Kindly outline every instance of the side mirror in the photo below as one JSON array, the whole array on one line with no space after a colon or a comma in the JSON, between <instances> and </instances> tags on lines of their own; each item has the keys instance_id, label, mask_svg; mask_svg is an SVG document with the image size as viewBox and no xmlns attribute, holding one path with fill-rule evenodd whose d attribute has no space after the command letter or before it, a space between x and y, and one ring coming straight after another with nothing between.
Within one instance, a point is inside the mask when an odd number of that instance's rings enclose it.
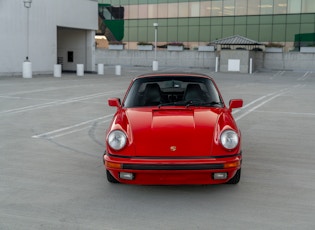
<instances>
[{"instance_id":1,"label":"side mirror","mask_svg":"<svg viewBox=\"0 0 315 230\"><path fill-rule=\"evenodd\" d=\"M231 101L230 99L229 106L229 110L231 110L237 108L241 108L243 105L243 100L241 99L232 99Z\"/></svg>"},{"instance_id":2,"label":"side mirror","mask_svg":"<svg viewBox=\"0 0 315 230\"><path fill-rule=\"evenodd\" d=\"M121 107L121 103L119 98L109 98L108 101L108 105L114 107Z\"/></svg>"}]
</instances>

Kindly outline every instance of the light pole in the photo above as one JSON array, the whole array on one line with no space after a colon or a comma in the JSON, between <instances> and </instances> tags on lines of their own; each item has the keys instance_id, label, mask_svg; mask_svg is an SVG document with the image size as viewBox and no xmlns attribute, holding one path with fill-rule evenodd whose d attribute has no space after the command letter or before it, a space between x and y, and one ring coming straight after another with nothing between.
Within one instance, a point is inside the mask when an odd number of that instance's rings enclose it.
<instances>
[{"instance_id":1,"label":"light pole","mask_svg":"<svg viewBox=\"0 0 315 230\"><path fill-rule=\"evenodd\" d=\"M32 78L32 64L29 60L29 10L31 6L32 0L23 0L24 4L24 6L27 10L27 14L26 29L26 58L24 62L23 63L23 78Z\"/></svg>"},{"instance_id":2,"label":"light pole","mask_svg":"<svg viewBox=\"0 0 315 230\"><path fill-rule=\"evenodd\" d=\"M154 55L155 57L153 63L153 71L157 71L158 69L157 53L157 37L158 23L153 23L153 25L155 29L155 40L154 51Z\"/></svg>"}]
</instances>

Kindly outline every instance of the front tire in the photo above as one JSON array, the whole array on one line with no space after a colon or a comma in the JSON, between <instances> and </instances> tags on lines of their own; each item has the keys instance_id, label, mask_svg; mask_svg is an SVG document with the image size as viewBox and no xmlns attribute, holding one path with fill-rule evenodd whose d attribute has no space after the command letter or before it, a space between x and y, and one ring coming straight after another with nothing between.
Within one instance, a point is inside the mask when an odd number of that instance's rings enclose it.
<instances>
[{"instance_id":1,"label":"front tire","mask_svg":"<svg viewBox=\"0 0 315 230\"><path fill-rule=\"evenodd\" d=\"M241 169L239 169L238 171L237 169L236 175L235 173L234 177L233 177L226 183L229 184L238 184L240 180L241 176Z\"/></svg>"},{"instance_id":2,"label":"front tire","mask_svg":"<svg viewBox=\"0 0 315 230\"><path fill-rule=\"evenodd\" d=\"M118 183L120 182L116 180L108 170L106 170L106 174L108 182L113 183Z\"/></svg>"}]
</instances>

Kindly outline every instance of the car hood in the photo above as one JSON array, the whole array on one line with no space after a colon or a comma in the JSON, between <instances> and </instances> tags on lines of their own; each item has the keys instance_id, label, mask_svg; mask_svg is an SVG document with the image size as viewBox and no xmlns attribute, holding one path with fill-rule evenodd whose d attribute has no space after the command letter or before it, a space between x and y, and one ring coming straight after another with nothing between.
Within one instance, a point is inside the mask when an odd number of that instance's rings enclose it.
<instances>
[{"instance_id":1,"label":"car hood","mask_svg":"<svg viewBox=\"0 0 315 230\"><path fill-rule=\"evenodd\" d=\"M219 122L221 116L222 118L222 108L204 109L196 109L185 108L181 109L154 109L147 110L129 109L125 111L125 119L127 119L128 133L130 144L134 149L134 155L137 156L164 157L197 156L207 156L211 155L214 143L217 142L218 129L220 131Z\"/></svg>"}]
</instances>

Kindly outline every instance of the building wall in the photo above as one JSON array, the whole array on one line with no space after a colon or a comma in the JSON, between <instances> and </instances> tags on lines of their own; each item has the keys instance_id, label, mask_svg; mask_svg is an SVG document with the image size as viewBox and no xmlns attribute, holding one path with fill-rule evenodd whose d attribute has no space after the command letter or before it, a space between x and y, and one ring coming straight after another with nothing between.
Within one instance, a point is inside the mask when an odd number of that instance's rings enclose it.
<instances>
[{"instance_id":1,"label":"building wall","mask_svg":"<svg viewBox=\"0 0 315 230\"><path fill-rule=\"evenodd\" d=\"M286 52L276 53L271 53L259 51L251 51L242 58L241 69L239 72L244 73L249 72L248 63L244 63L244 59L248 61L251 57L253 61L253 71L258 70L264 70L307 71L315 71L315 53ZM221 52L203 52L188 50L190 51L173 51L159 50L157 53L157 59L160 67L174 67L180 70L180 67L191 68L208 68L215 71L216 57L219 57L219 62L225 61L221 59ZM117 51L105 49L96 49L96 63L100 63L106 66L120 65L125 66L152 66L154 58L154 51L147 51L127 50ZM229 50L231 51L225 50L223 59L227 60L234 55L234 59L239 59L238 55L245 51ZM227 62L220 64L221 69L218 70L221 72L227 72Z\"/></svg>"},{"instance_id":2,"label":"building wall","mask_svg":"<svg viewBox=\"0 0 315 230\"><path fill-rule=\"evenodd\" d=\"M132 49L136 49L136 43L140 41L150 42L154 42L154 30L153 23L158 21L158 41L160 45L164 43L176 41L183 42L192 49L198 45L207 43L214 40L238 34L260 42L270 43L268 42L281 43L293 49L296 34L314 33L315 29L315 0L219 0L213 1L163 0L159 1L155 0L99 0L99 3L107 3L115 6L122 5L125 9L125 35L123 41L127 43L126 48Z\"/></svg>"},{"instance_id":3,"label":"building wall","mask_svg":"<svg viewBox=\"0 0 315 230\"><path fill-rule=\"evenodd\" d=\"M160 49L157 53L157 59L160 66L178 66L200 68L214 68L215 63L216 52L209 52L187 51L160 51ZM119 51L104 49L96 49L96 63L101 63L107 65L116 65L147 66L151 66L154 59L154 51L148 51L126 50Z\"/></svg>"},{"instance_id":4,"label":"building wall","mask_svg":"<svg viewBox=\"0 0 315 230\"><path fill-rule=\"evenodd\" d=\"M32 65L33 73L53 73L53 66L57 61L57 51L58 47L57 32L57 27L65 27L75 29L79 29L94 33L97 28L97 1L85 0L49 0L33 1L29 10L29 53L27 54L27 9L25 8L22 0L0 0L0 26L1 30L0 37L0 75L20 75L22 71L22 64L28 54ZM90 51L86 57L89 61L94 58L90 55L94 52ZM92 50L94 46L94 42L88 44ZM96 67L93 63L89 68ZM86 43L81 45L86 47ZM85 32L82 36L86 36Z\"/></svg>"}]
</instances>

